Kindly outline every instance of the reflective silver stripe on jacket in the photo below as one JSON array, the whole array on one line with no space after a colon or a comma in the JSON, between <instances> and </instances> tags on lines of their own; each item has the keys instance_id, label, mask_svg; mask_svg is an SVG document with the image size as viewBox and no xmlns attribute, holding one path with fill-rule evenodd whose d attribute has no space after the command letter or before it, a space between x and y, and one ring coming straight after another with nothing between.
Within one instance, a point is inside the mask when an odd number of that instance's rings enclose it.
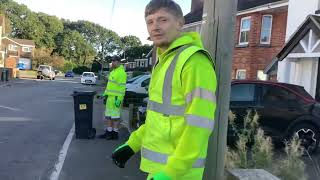
<instances>
[{"instance_id":1,"label":"reflective silver stripe on jacket","mask_svg":"<svg viewBox=\"0 0 320 180\"><path fill-rule=\"evenodd\" d=\"M161 113L165 115L173 115L184 116L185 106L174 105L173 106L171 101L172 95L172 83L173 77L177 62L181 53L186 49L190 47L191 47L191 45L187 45L179 48L177 53L174 58L166 72L165 77L164 83L163 85L162 96L163 104L159 103L149 100L148 105L148 109L157 112Z\"/></svg>"},{"instance_id":2,"label":"reflective silver stripe on jacket","mask_svg":"<svg viewBox=\"0 0 320 180\"><path fill-rule=\"evenodd\" d=\"M120 86L126 86L126 84L124 83L119 83L115 81L111 80L109 80L107 81L115 84L116 84Z\"/></svg>"},{"instance_id":3,"label":"reflective silver stripe on jacket","mask_svg":"<svg viewBox=\"0 0 320 180\"><path fill-rule=\"evenodd\" d=\"M122 95L126 94L123 92L112 90L106 90L106 93L110 92L111 93L116 93Z\"/></svg>"},{"instance_id":4,"label":"reflective silver stripe on jacket","mask_svg":"<svg viewBox=\"0 0 320 180\"><path fill-rule=\"evenodd\" d=\"M200 117L201 116L191 115L186 115L185 119L186 119L187 124L192 126L196 126L196 127L208 129L212 131L214 128L214 120L209 120L211 119Z\"/></svg>"},{"instance_id":5,"label":"reflective silver stripe on jacket","mask_svg":"<svg viewBox=\"0 0 320 180\"><path fill-rule=\"evenodd\" d=\"M144 158L157 163L163 164L167 164L168 159L169 155L162 153L152 151L145 148L142 148L141 152L141 156ZM204 168L205 164L205 159L202 158L198 158L194 163L192 167L195 168Z\"/></svg>"},{"instance_id":6,"label":"reflective silver stripe on jacket","mask_svg":"<svg viewBox=\"0 0 320 180\"><path fill-rule=\"evenodd\" d=\"M193 91L186 95L186 103L188 103L188 104L195 98L199 98L204 99L209 101L213 101L211 102L216 103L216 97L215 93L212 92L208 90L201 88L197 88L193 90Z\"/></svg>"},{"instance_id":7,"label":"reflective silver stripe on jacket","mask_svg":"<svg viewBox=\"0 0 320 180\"><path fill-rule=\"evenodd\" d=\"M183 106L171 105L158 103L150 100L148 102L148 109L153 111L167 115L182 116L184 115L185 111L185 106Z\"/></svg>"}]
</instances>

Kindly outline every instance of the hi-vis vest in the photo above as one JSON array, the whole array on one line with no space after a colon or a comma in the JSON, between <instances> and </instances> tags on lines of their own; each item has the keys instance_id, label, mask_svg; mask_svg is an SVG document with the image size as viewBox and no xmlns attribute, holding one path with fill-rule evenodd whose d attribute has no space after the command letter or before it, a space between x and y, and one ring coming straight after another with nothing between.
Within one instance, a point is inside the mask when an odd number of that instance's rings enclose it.
<instances>
[{"instance_id":1,"label":"hi-vis vest","mask_svg":"<svg viewBox=\"0 0 320 180\"><path fill-rule=\"evenodd\" d=\"M141 153L141 170L146 172L155 173L166 165L170 157L174 152L182 135L184 128L188 125L199 127L206 131L212 131L214 127L214 117L209 119L186 113L186 108L193 99L200 97L204 99L207 99L212 102L217 101L213 90L211 91L200 88L194 89L191 93L186 96L183 96L181 76L184 65L192 55L199 51L203 52L205 54L211 59L210 54L200 47L190 45L186 45L178 48L167 54L163 61L159 61L157 65L154 67L149 88L149 98L147 110L147 118L145 126L145 132L142 144ZM201 177L204 169L207 152L207 144L201 151L197 159L193 164L191 170L183 177L187 179L197 180L197 177ZM191 143L189 148L193 148ZM177 167L181 166L177 163Z\"/></svg>"},{"instance_id":2,"label":"hi-vis vest","mask_svg":"<svg viewBox=\"0 0 320 180\"><path fill-rule=\"evenodd\" d=\"M127 76L125 71L123 65L120 65L119 67L111 71L108 78L108 82L104 95L124 97L126 89L126 84Z\"/></svg>"}]
</instances>

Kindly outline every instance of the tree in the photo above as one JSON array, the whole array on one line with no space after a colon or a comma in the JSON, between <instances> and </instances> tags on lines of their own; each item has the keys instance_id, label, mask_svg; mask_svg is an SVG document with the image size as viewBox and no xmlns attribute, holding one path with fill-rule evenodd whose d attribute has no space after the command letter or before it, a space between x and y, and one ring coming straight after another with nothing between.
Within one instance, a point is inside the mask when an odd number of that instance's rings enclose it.
<instances>
[{"instance_id":1,"label":"tree","mask_svg":"<svg viewBox=\"0 0 320 180\"><path fill-rule=\"evenodd\" d=\"M38 13L37 15L40 21L41 21L45 28L45 32L43 36L41 38L41 44L46 47L49 48L55 48L56 46L54 37L55 38L59 33L63 32L64 27L62 21L55 16L50 16L46 14L42 13Z\"/></svg>"},{"instance_id":2,"label":"tree","mask_svg":"<svg viewBox=\"0 0 320 180\"><path fill-rule=\"evenodd\" d=\"M142 44L139 38L135 36L129 35L130 36L125 36L121 38L121 41L123 50L125 50L131 47L143 46L142 45Z\"/></svg>"},{"instance_id":3,"label":"tree","mask_svg":"<svg viewBox=\"0 0 320 180\"><path fill-rule=\"evenodd\" d=\"M120 38L118 34L99 25L87 21L83 21L71 22L67 20L63 20L65 29L69 29L70 30L79 32L86 41L94 48L97 53L97 55L95 59L96 60L100 62L105 62L107 61L107 57L112 55L121 52L121 42Z\"/></svg>"},{"instance_id":4,"label":"tree","mask_svg":"<svg viewBox=\"0 0 320 180\"><path fill-rule=\"evenodd\" d=\"M50 59L51 63L49 64L56 69L63 70L64 65L65 63L65 59L63 57L59 56L56 54L55 54L51 56Z\"/></svg>"},{"instance_id":5,"label":"tree","mask_svg":"<svg viewBox=\"0 0 320 180\"><path fill-rule=\"evenodd\" d=\"M86 65L92 62L96 54L96 53L92 46L81 36L79 32L76 31L66 30L64 32L59 34L56 38L56 40L57 48L53 51L55 52L67 59L79 65Z\"/></svg>"},{"instance_id":6,"label":"tree","mask_svg":"<svg viewBox=\"0 0 320 180\"><path fill-rule=\"evenodd\" d=\"M134 60L135 59L140 59L145 57L143 56L145 56L151 51L152 47L153 46L148 45L144 45L142 46L132 47L128 48L125 52L126 59L130 61Z\"/></svg>"},{"instance_id":7,"label":"tree","mask_svg":"<svg viewBox=\"0 0 320 180\"><path fill-rule=\"evenodd\" d=\"M33 65L33 67L38 67L39 65L46 64L50 64L51 62L51 58L50 58L52 51L52 49L41 48L38 48L34 49L34 55L32 59Z\"/></svg>"},{"instance_id":8,"label":"tree","mask_svg":"<svg viewBox=\"0 0 320 180\"><path fill-rule=\"evenodd\" d=\"M45 28L37 16L37 14L31 11L24 5L20 5L17 3L13 1L9 0L1 0L0 3L0 9L5 12L6 16L9 18L11 25L12 29L11 34L12 37L24 39L30 39L34 40L37 46L43 47L43 44L41 43L41 39L45 33Z\"/></svg>"}]
</instances>

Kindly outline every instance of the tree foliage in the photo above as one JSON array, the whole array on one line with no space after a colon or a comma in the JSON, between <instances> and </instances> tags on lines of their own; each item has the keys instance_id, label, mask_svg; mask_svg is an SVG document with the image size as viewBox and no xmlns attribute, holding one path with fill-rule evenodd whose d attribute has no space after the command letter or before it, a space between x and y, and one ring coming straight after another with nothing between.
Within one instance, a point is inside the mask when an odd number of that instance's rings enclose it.
<instances>
[{"instance_id":1,"label":"tree foliage","mask_svg":"<svg viewBox=\"0 0 320 180\"><path fill-rule=\"evenodd\" d=\"M152 47L153 46L148 45L144 45L142 46L137 46L128 48L123 55L124 58L124 55L126 59L130 61L136 59L146 58L144 57L151 51Z\"/></svg>"},{"instance_id":2,"label":"tree foliage","mask_svg":"<svg viewBox=\"0 0 320 180\"><path fill-rule=\"evenodd\" d=\"M139 38L135 36L129 35L130 36L125 36L121 38L121 41L123 49L125 50L131 47L135 47L142 46L142 44Z\"/></svg>"},{"instance_id":3,"label":"tree foliage","mask_svg":"<svg viewBox=\"0 0 320 180\"><path fill-rule=\"evenodd\" d=\"M43 13L37 13L33 12L26 6L18 3L12 0L0 0L0 14L3 13L6 17L6 32L9 32L8 36L15 38L35 40L37 50L40 55L36 55L33 59L38 63L46 63L48 58L44 58L40 53L49 52L51 53L45 57L56 56L65 58L65 60L81 66L88 66L95 60L102 63L108 63L109 57L116 54L120 55L127 51L126 53L132 58L137 58L144 54L148 53L145 46L143 46L139 38L132 35L121 37L115 32L92 22L80 20L75 22L59 18Z\"/></svg>"}]
</instances>

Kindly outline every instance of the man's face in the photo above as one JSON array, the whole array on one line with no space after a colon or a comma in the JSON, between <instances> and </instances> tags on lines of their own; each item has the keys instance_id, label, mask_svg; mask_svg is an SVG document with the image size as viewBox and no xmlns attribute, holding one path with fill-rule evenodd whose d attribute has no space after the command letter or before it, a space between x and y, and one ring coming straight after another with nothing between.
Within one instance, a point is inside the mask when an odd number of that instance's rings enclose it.
<instances>
[{"instance_id":1,"label":"man's face","mask_svg":"<svg viewBox=\"0 0 320 180\"><path fill-rule=\"evenodd\" d=\"M117 68L119 65L120 64L119 61L112 61L112 68Z\"/></svg>"},{"instance_id":2,"label":"man's face","mask_svg":"<svg viewBox=\"0 0 320 180\"><path fill-rule=\"evenodd\" d=\"M178 36L181 31L183 24L183 20L184 19L175 17L173 14L170 13L163 8L157 11L153 14L150 15L145 18L147 26L148 31L151 39L157 47L163 48L167 48Z\"/></svg>"}]
</instances>

